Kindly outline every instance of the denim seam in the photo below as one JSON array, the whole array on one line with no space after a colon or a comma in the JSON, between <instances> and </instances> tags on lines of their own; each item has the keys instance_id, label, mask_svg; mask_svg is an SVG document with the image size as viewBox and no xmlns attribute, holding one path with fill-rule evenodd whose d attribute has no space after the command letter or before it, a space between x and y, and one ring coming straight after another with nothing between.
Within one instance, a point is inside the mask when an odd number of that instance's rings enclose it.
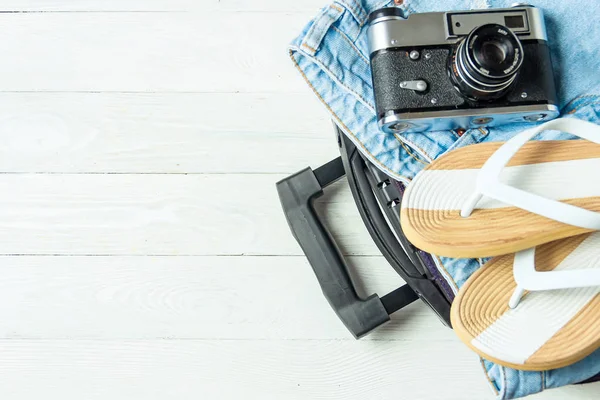
<instances>
[{"instance_id":1,"label":"denim seam","mask_svg":"<svg viewBox=\"0 0 600 400\"><path fill-rule=\"evenodd\" d=\"M305 47L310 50L316 53L316 49L306 43L307 38L311 37L313 33L319 25L320 19L326 14L327 8L323 8L319 14L314 18L312 26L310 28L305 35L302 41L302 47Z\"/></svg>"},{"instance_id":2,"label":"denim seam","mask_svg":"<svg viewBox=\"0 0 600 400\"><path fill-rule=\"evenodd\" d=\"M564 113L571 108L573 104L580 100L594 98L599 99L600 95L596 94L588 94L590 95L585 95L579 96L575 98L570 101L561 109L561 113ZM600 103L600 100L589 103L587 103L583 106L591 105L594 105ZM575 112L579 108L575 106L574 110L570 110L567 114L571 114Z\"/></svg>"},{"instance_id":3,"label":"denim seam","mask_svg":"<svg viewBox=\"0 0 600 400\"><path fill-rule=\"evenodd\" d=\"M374 8L374 9L378 9L383 7L383 6L388 4L389 3L395 1L393 0L385 0L380 3L375 7Z\"/></svg>"},{"instance_id":4,"label":"denim seam","mask_svg":"<svg viewBox=\"0 0 600 400\"><path fill-rule=\"evenodd\" d=\"M432 255L436 258L446 277L449 282L454 289L455 294L458 293L459 289L457 284L453 277L452 276L448 271L444 264L441 260L437 255Z\"/></svg>"},{"instance_id":5,"label":"denim seam","mask_svg":"<svg viewBox=\"0 0 600 400\"><path fill-rule=\"evenodd\" d=\"M483 128L478 128L478 131L482 134L478 136L480 137L475 136L473 130L468 131L469 133L458 137L458 138L453 144L451 150L455 150L457 148L456 145L461 143L458 141L465 141L468 137L472 138L475 143L480 143L489 133L489 131L486 132ZM410 147L415 149L415 151L429 163L433 162L434 157L433 157L427 152L415 144L411 141L398 135L399 134L394 134L396 139ZM421 160L416 160L421 162Z\"/></svg>"},{"instance_id":6,"label":"denim seam","mask_svg":"<svg viewBox=\"0 0 600 400\"><path fill-rule=\"evenodd\" d=\"M429 163L422 160L416 156L415 155L406 144L405 144L396 137L396 138L399 142L404 150L406 151L408 155L416 161L426 166L430 164Z\"/></svg>"},{"instance_id":7,"label":"denim seam","mask_svg":"<svg viewBox=\"0 0 600 400\"><path fill-rule=\"evenodd\" d=\"M501 369L501 373L503 381L502 397L503 400L506 400L507 393L506 392L507 387L506 372L505 367L502 366Z\"/></svg>"},{"instance_id":8,"label":"denim seam","mask_svg":"<svg viewBox=\"0 0 600 400\"><path fill-rule=\"evenodd\" d=\"M421 148L412 142L406 139L395 133L394 136L398 141L404 148L405 145L414 149L419 155L425 159L424 161L414 156L411 151L405 148L406 151L417 161L426 165L430 164L432 161L432 159L427 152L426 152Z\"/></svg>"},{"instance_id":9,"label":"denim seam","mask_svg":"<svg viewBox=\"0 0 600 400\"><path fill-rule=\"evenodd\" d=\"M461 136L447 149L445 153L456 150L457 149L463 147L463 142L467 140L468 138L472 139L473 143L471 144L478 144L482 142L489 134L489 129L487 131L480 127L475 130L475 128L468 130ZM480 134L477 133L478 130Z\"/></svg>"},{"instance_id":10,"label":"denim seam","mask_svg":"<svg viewBox=\"0 0 600 400\"><path fill-rule=\"evenodd\" d=\"M545 371L541 371L541 384L542 390L543 392L546 388L545 377Z\"/></svg>"},{"instance_id":11,"label":"denim seam","mask_svg":"<svg viewBox=\"0 0 600 400\"><path fill-rule=\"evenodd\" d=\"M336 21L340 18L344 11L343 9L339 7L334 4L330 4L329 7L326 7L321 10L320 14L315 17L312 25L305 35L302 41L302 46L309 50L313 53L316 53L318 48L322 42L330 26ZM310 38L312 38L315 33L321 31L323 32L318 34L321 36L317 43L316 48L307 44ZM335 17L335 20L331 15L327 14L329 9L333 9L341 13ZM324 18L328 18L328 20L324 20Z\"/></svg>"},{"instance_id":12,"label":"denim seam","mask_svg":"<svg viewBox=\"0 0 600 400\"><path fill-rule=\"evenodd\" d=\"M359 57L360 57L368 64L369 64L369 60L364 56L352 41L345 33L333 25L331 28L336 31L341 35L344 40L346 40L355 51Z\"/></svg>"},{"instance_id":13,"label":"denim seam","mask_svg":"<svg viewBox=\"0 0 600 400\"><path fill-rule=\"evenodd\" d=\"M289 49L289 55L296 68L300 73L313 92L319 99L344 130L345 133L353 138L353 143L363 149L367 154L371 155L371 161L379 167L384 172L389 174L396 179L407 184L412 180L391 170L377 159L364 145L348 127L342 121L317 91L304 73L296 61L293 56L293 51Z\"/></svg>"},{"instance_id":14,"label":"denim seam","mask_svg":"<svg viewBox=\"0 0 600 400\"><path fill-rule=\"evenodd\" d=\"M359 3L354 3L354 7L350 7L356 14L360 20L356 22L360 23L359 24L359 27L362 28L366 22L367 18L363 15L366 13L362 7Z\"/></svg>"},{"instance_id":15,"label":"denim seam","mask_svg":"<svg viewBox=\"0 0 600 400\"><path fill-rule=\"evenodd\" d=\"M352 14L355 19L356 19L358 24L360 28L362 28L366 22L366 18L362 17L364 16L362 15L366 13L362 7L358 3L354 3L353 5L347 3L341 0L341 4L347 8Z\"/></svg>"},{"instance_id":16,"label":"denim seam","mask_svg":"<svg viewBox=\"0 0 600 400\"><path fill-rule=\"evenodd\" d=\"M344 12L344 10L340 7L339 7L334 4L330 4L330 7L335 9L340 12Z\"/></svg>"},{"instance_id":17,"label":"denim seam","mask_svg":"<svg viewBox=\"0 0 600 400\"><path fill-rule=\"evenodd\" d=\"M475 143L479 144L480 143L488 136L490 132L489 128L485 128L479 127L478 130L481 134L476 137L474 136Z\"/></svg>"},{"instance_id":18,"label":"denim seam","mask_svg":"<svg viewBox=\"0 0 600 400\"><path fill-rule=\"evenodd\" d=\"M375 108L373 104L372 104L359 94L351 89L341 81L339 79L328 67L321 62L315 57L311 57L309 54L305 54L311 61L317 65L331 77L337 83L342 87L346 89L348 93L355 95L362 103L374 113L375 113ZM299 48L298 51L302 51ZM309 82L307 78L307 82Z\"/></svg>"},{"instance_id":19,"label":"denim seam","mask_svg":"<svg viewBox=\"0 0 600 400\"><path fill-rule=\"evenodd\" d=\"M396 139L404 143L415 150L421 156L429 163L431 163L432 162L434 158L430 156L428 152L427 152L417 145L411 141L397 134L393 134L396 136Z\"/></svg>"},{"instance_id":20,"label":"denim seam","mask_svg":"<svg viewBox=\"0 0 600 400\"><path fill-rule=\"evenodd\" d=\"M566 111L572 104L579 100L585 99L588 98L597 98L600 96L596 95L584 95L586 96L581 96L574 99L570 102L564 107L563 108L562 113L567 113L565 114L570 115L574 114L582 107L592 106L600 104L600 100L591 102L590 103L586 103L580 107L575 107L571 110L567 112Z\"/></svg>"},{"instance_id":21,"label":"denim seam","mask_svg":"<svg viewBox=\"0 0 600 400\"><path fill-rule=\"evenodd\" d=\"M480 364L489 383L496 396L500 395L497 389L495 384L489 376L488 373L487 369L485 368L484 359L480 357Z\"/></svg>"},{"instance_id":22,"label":"denim seam","mask_svg":"<svg viewBox=\"0 0 600 400\"><path fill-rule=\"evenodd\" d=\"M306 49L313 51L311 52L315 52L318 51L314 48L305 43L304 44L303 42L302 47L308 48Z\"/></svg>"}]
</instances>

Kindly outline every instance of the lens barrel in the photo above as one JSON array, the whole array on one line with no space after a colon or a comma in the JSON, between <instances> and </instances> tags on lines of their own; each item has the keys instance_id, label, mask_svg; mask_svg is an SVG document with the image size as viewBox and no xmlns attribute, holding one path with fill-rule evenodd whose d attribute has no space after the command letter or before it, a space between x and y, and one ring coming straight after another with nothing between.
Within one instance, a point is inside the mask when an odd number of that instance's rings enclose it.
<instances>
[{"instance_id":1,"label":"lens barrel","mask_svg":"<svg viewBox=\"0 0 600 400\"><path fill-rule=\"evenodd\" d=\"M515 80L524 58L523 48L518 38L509 28L498 24L486 24L476 28L462 41L455 47L449 62L449 75L454 85L462 95L468 99L476 101L497 99L505 94Z\"/></svg>"}]
</instances>

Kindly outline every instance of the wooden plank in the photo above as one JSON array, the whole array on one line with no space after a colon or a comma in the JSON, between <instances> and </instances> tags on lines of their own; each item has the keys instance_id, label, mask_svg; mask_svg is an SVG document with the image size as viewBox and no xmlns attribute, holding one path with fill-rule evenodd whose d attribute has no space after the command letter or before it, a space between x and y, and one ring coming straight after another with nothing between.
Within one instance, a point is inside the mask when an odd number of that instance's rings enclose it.
<instances>
[{"instance_id":1,"label":"wooden plank","mask_svg":"<svg viewBox=\"0 0 600 400\"><path fill-rule=\"evenodd\" d=\"M3 378L0 396L10 399L52 398L71 399L114 399L220 399L233 398L256 399L381 399L396 398L399 393L410 393L410 398L420 399L437 397L442 389L446 400L480 400L491 393L478 362L459 342L431 342L426 345L431 354L444 354L441 358L423 356L424 343L344 341L297 341L293 340L243 341L217 340L213 341L175 340L149 341L34 341L10 340L0 342L0 372ZM432 376L429 371L445 371Z\"/></svg>"},{"instance_id":2,"label":"wooden plank","mask_svg":"<svg viewBox=\"0 0 600 400\"><path fill-rule=\"evenodd\" d=\"M219 340L212 341L174 340L150 341L52 341L0 340L0 369L3 379L0 396L13 400L37 398L85 399L163 399L167 398L212 400L229 398L302 400L309 399L393 399L402 396L413 399L439 398L442 392L444 400L478 400L494 398L477 359L464 351L464 345L454 342L409 343L405 346L398 342L332 341L241 341ZM597 399L598 384L555 389L530 398L536 400Z\"/></svg>"},{"instance_id":3,"label":"wooden plank","mask_svg":"<svg viewBox=\"0 0 600 400\"><path fill-rule=\"evenodd\" d=\"M354 339L332 311L323 295L307 261L302 257L55 257L0 257L0 339L116 339L260 339ZM393 320L363 340L443 340L453 341L455 337L424 304L419 302L393 316ZM404 283L382 257L351 257L349 261L362 295L386 294Z\"/></svg>"},{"instance_id":4,"label":"wooden plank","mask_svg":"<svg viewBox=\"0 0 600 400\"><path fill-rule=\"evenodd\" d=\"M260 12L266 13L273 12L281 12L316 11L331 1L324 0L282 1L258 0L249 1L241 0L113 0L3 0L1 4L3 10L36 12L69 11L164 11L199 11Z\"/></svg>"},{"instance_id":5,"label":"wooden plank","mask_svg":"<svg viewBox=\"0 0 600 400\"><path fill-rule=\"evenodd\" d=\"M209 175L49 174L0 174L0 224L0 254L33 254L170 255L300 255L301 251L293 238L283 215L274 184L284 175ZM345 254L380 254L361 223L345 181L339 181L318 204L318 209L336 237Z\"/></svg>"},{"instance_id":6,"label":"wooden plank","mask_svg":"<svg viewBox=\"0 0 600 400\"><path fill-rule=\"evenodd\" d=\"M8 77L0 82L0 91L110 91L173 92L305 92L309 90L290 60L286 50L288 43L297 35L310 18L310 14L266 13L247 14L243 13L16 13L0 14L0 51L7 62L0 63L0 75Z\"/></svg>"},{"instance_id":7,"label":"wooden plank","mask_svg":"<svg viewBox=\"0 0 600 400\"><path fill-rule=\"evenodd\" d=\"M250 94L186 93L166 94L98 93L0 93L0 172L108 172L129 173L133 172L178 173L293 173L309 165L318 166L339 155L333 129L327 112L313 94L308 92L301 94Z\"/></svg>"}]
</instances>

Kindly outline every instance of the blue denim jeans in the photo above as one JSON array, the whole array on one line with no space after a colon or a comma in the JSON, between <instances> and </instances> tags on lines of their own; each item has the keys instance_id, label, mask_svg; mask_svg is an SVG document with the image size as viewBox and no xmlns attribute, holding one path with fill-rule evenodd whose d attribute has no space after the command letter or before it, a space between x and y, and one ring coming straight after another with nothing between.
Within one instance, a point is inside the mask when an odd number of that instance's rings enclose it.
<instances>
[{"instance_id":1,"label":"blue denim jeans","mask_svg":"<svg viewBox=\"0 0 600 400\"><path fill-rule=\"evenodd\" d=\"M394 6L394 0L336 0L323 8L290 45L290 56L298 70L343 131L371 161L390 176L406 184L426 165L443 154L456 148L485 141L504 141L526 127L518 124L488 129L472 129L465 132L447 131L390 135L382 133L377 127L366 34L368 13L379 8ZM600 123L600 47L597 43L600 33L597 17L600 12L600 2L593 0L568 1L560 0L531 0L527 3L543 8L545 16L562 114ZM547 389L584 381L600 373L600 349L578 363L562 369L540 372L524 372L503 367L482 360L488 378L499 399L512 399L543 391ZM404 0L399 7L405 15L418 12L510 7L514 0ZM440 273L448 282L455 293L484 260L435 258L436 265ZM537 139L571 139L568 135L556 132L546 132Z\"/></svg>"}]
</instances>

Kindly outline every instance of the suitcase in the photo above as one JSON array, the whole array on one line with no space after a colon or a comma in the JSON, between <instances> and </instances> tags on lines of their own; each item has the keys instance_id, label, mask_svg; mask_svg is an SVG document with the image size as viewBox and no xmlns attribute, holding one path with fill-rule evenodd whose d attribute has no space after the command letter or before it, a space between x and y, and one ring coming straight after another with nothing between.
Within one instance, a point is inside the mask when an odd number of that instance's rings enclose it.
<instances>
[{"instance_id":1,"label":"suitcase","mask_svg":"<svg viewBox=\"0 0 600 400\"><path fill-rule=\"evenodd\" d=\"M339 318L356 339L363 337L390 319L389 315L420 299L438 316L443 324L450 328L450 307L454 294L446 281L438 271L431 255L416 249L404 236L399 218L400 205L404 189L403 185L381 171L363 156L339 128L335 126L340 153L339 157L316 169L306 168L282 180L276 184L282 207L292 233L300 245L312 268L327 300ZM348 272L348 268L332 237L314 210L313 201L323 194L323 189L344 176L345 174L360 215L370 235L385 258L406 284L381 297L374 293L366 298L360 298ZM599 374L579 384L591 383L600 381Z\"/></svg>"},{"instance_id":2,"label":"suitcase","mask_svg":"<svg viewBox=\"0 0 600 400\"><path fill-rule=\"evenodd\" d=\"M381 171L361 154L341 130L334 124L341 156L316 169L306 168L282 180L276 184L282 207L292 233L300 245L312 268L327 300L337 315L357 340L391 319L389 315L420 299L438 316L444 325L450 327L450 306L453 294L448 284L436 268L432 256L418 250L408 242L402 231L399 218L400 207L404 186ZM363 299L358 295L347 266L333 238L314 210L313 201L323 194L324 189L345 175L361 217L371 237L385 258L406 284L381 297L375 293Z\"/></svg>"}]
</instances>

